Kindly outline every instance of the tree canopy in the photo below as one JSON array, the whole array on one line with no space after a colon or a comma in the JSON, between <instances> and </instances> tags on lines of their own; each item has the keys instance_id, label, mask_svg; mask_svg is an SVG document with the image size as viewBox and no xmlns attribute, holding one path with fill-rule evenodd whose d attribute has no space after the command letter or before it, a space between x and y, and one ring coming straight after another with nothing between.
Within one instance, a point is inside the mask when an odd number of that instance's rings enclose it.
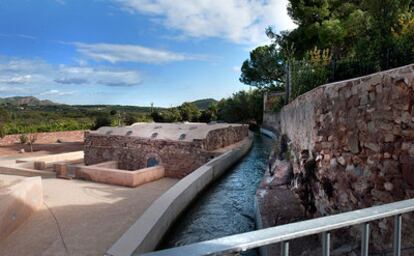
<instances>
[{"instance_id":1,"label":"tree canopy","mask_svg":"<svg viewBox=\"0 0 414 256\"><path fill-rule=\"evenodd\" d=\"M345 79L362 75L361 71L368 73L408 64L414 61L414 0L314 0L310 1L296 0L289 0L288 13L297 26L294 30L277 33L270 27L266 31L267 36L272 39L272 44L258 47L250 52L249 58L243 63L240 81L257 88L270 90L283 89L285 73L285 65L300 62L304 64L294 70L298 75L296 81L304 88L297 88L299 94L311 89L320 84L331 80L330 76L338 73L327 70L340 61L353 61L357 64L349 62L347 66L340 67L340 75L336 78ZM315 62L318 66L314 66Z\"/></svg>"},{"instance_id":2,"label":"tree canopy","mask_svg":"<svg viewBox=\"0 0 414 256\"><path fill-rule=\"evenodd\" d=\"M264 88L279 89L283 86L283 80L284 72L283 67L284 64L283 57L280 51L277 48L275 43L270 45L260 46L253 50L250 54L250 58L243 63L241 69L242 75L241 73L240 81L246 84L262 89Z\"/></svg>"}]
</instances>

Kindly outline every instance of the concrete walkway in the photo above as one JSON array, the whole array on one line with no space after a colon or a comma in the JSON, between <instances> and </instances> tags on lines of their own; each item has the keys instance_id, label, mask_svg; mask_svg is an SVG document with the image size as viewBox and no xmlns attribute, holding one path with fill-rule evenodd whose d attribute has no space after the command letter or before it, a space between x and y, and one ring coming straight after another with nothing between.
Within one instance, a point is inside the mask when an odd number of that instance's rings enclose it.
<instances>
[{"instance_id":1,"label":"concrete walkway","mask_svg":"<svg viewBox=\"0 0 414 256\"><path fill-rule=\"evenodd\" d=\"M121 187L75 180L51 179L42 179L45 205L7 238L0 242L0 251L2 256L29 255L52 255L56 256L63 255L103 255L106 251L137 219L158 197L178 181L174 179L166 178L134 188ZM5 180L6 175L0 175L0 179Z\"/></svg>"}]
</instances>

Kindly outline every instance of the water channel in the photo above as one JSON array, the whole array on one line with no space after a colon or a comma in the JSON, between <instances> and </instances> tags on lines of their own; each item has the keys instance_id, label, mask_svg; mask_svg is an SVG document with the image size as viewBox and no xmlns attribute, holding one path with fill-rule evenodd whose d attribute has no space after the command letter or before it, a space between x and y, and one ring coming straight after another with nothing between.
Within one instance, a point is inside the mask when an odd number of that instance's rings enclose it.
<instances>
[{"instance_id":1,"label":"water channel","mask_svg":"<svg viewBox=\"0 0 414 256\"><path fill-rule=\"evenodd\" d=\"M257 187L266 169L267 159L270 152L272 140L265 136L256 134L254 139L254 143L251 149L243 159L236 165L226 172L226 174L214 183L195 200L173 226L165 238L159 249L170 248L221 237L244 232L255 230L255 219L254 198ZM241 255L256 255L254 250Z\"/></svg>"}]
</instances>

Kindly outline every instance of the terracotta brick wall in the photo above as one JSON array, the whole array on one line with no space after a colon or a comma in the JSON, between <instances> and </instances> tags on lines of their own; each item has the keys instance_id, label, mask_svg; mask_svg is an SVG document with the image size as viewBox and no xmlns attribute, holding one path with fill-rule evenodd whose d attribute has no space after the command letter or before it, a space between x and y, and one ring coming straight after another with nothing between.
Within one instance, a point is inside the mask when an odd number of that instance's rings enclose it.
<instances>
[{"instance_id":1,"label":"terracotta brick wall","mask_svg":"<svg viewBox=\"0 0 414 256\"><path fill-rule=\"evenodd\" d=\"M294 158L293 163L296 176L300 178L299 189L310 183L311 192L316 209L315 216L328 215L414 197L414 64L364 77L319 87L301 96L282 109L281 116L281 131L289 137ZM372 230L372 240L379 249L389 246L392 240L393 220L383 220L374 224ZM414 222L404 219L406 241L413 241Z\"/></svg>"},{"instance_id":2,"label":"terracotta brick wall","mask_svg":"<svg viewBox=\"0 0 414 256\"><path fill-rule=\"evenodd\" d=\"M83 141L85 131L81 131L77 130L79 131L72 131L54 132L36 133L37 135L37 139L36 143L55 143L58 139L64 142L74 142ZM20 134L15 134L17 135L6 135L4 138L0 139L0 146L12 145L16 143L20 143Z\"/></svg>"}]
</instances>

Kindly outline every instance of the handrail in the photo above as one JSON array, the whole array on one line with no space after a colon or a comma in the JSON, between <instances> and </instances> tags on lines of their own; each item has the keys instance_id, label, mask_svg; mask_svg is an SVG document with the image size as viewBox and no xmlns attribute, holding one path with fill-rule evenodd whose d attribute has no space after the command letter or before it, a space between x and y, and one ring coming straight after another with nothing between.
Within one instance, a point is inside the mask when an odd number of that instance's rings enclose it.
<instances>
[{"instance_id":1,"label":"handrail","mask_svg":"<svg viewBox=\"0 0 414 256\"><path fill-rule=\"evenodd\" d=\"M146 256L162 256L221 255L227 253L234 253L256 248L280 242L282 242L282 255L288 255L288 241L294 239L315 234L323 233L323 255L329 255L330 231L341 228L354 225L363 224L361 239L362 237L361 255L368 255L369 233L369 224L368 222L384 218L395 216L394 243L394 255L399 256L401 249L401 215L410 212L414 211L414 198L406 200L338 214L274 227L248 232L211 240L178 247L144 254Z\"/></svg>"}]
</instances>

